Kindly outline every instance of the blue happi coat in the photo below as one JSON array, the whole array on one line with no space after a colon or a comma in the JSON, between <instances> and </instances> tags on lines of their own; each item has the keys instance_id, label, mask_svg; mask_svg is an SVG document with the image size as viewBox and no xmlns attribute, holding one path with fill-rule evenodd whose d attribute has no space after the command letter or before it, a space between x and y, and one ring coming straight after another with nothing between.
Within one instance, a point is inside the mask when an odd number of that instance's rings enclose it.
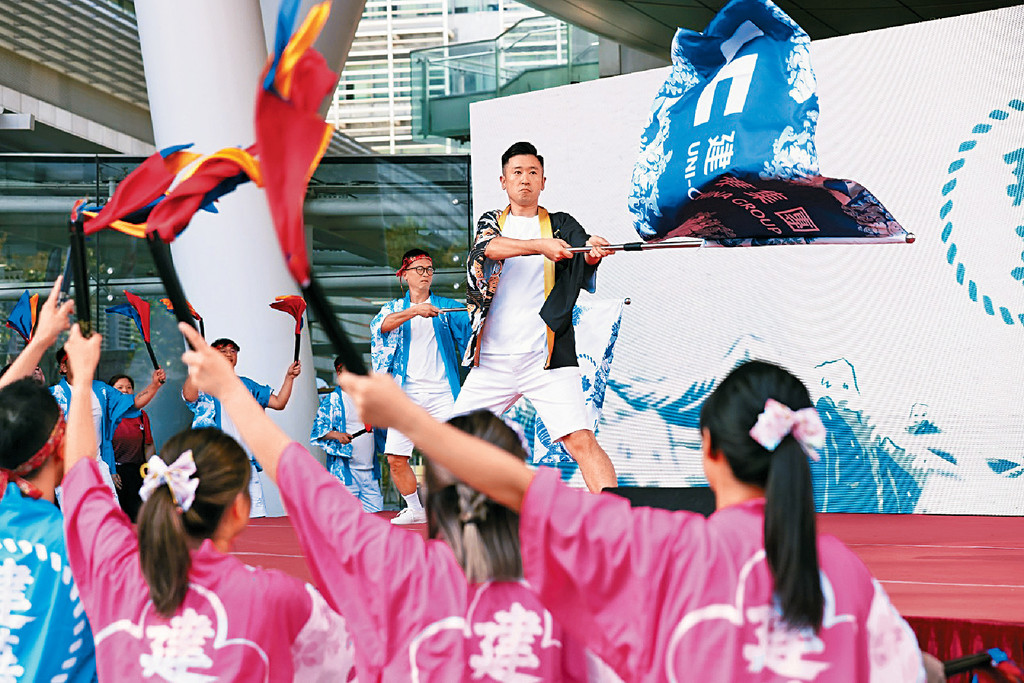
<instances>
[{"instance_id":1,"label":"blue happi coat","mask_svg":"<svg viewBox=\"0 0 1024 683\"><path fill-rule=\"evenodd\" d=\"M100 441L99 447L101 458L112 474L116 472L116 462L112 442L113 434L121 420L126 417L138 417L142 412L135 407L133 395L122 393L102 381L93 380L93 394L98 398L102 413ZM71 396L71 388L66 379L62 378L60 382L48 388L60 406L65 417L67 419Z\"/></svg>"},{"instance_id":2,"label":"blue happi coat","mask_svg":"<svg viewBox=\"0 0 1024 683\"><path fill-rule=\"evenodd\" d=\"M61 680L70 683L83 683L97 680L93 636L68 564L63 531L63 516L55 504L43 499L33 499L23 495L16 484L12 482L7 485L0 503L0 599L5 605L0 612L0 680L35 681Z\"/></svg>"},{"instance_id":3,"label":"blue happi coat","mask_svg":"<svg viewBox=\"0 0 1024 683\"><path fill-rule=\"evenodd\" d=\"M329 431L348 433L347 418L341 387L337 387L330 393L325 395L321 400L310 436L310 443L323 449L327 455L327 470L340 479L348 486L353 484L351 468L372 470L374 479L379 481L381 474L379 461L371 448L368 461L353 461L353 443L343 444L336 440L324 438Z\"/></svg>"},{"instance_id":4,"label":"blue happi coat","mask_svg":"<svg viewBox=\"0 0 1024 683\"><path fill-rule=\"evenodd\" d=\"M408 292L404 298L393 300L385 305L370 323L371 341L371 363L374 372L390 374L400 386L404 386L408 366L411 326L404 323L387 334L381 331L382 322L388 315L404 310L410 306L410 298ZM459 369L461 359L472 332L468 315L464 310L450 313L443 313L432 319L434 332L453 398L457 398L461 385ZM427 302L438 308L463 308L465 304L446 298L431 294Z\"/></svg>"},{"instance_id":5,"label":"blue happi coat","mask_svg":"<svg viewBox=\"0 0 1024 683\"><path fill-rule=\"evenodd\" d=\"M196 400L192 402L185 401L186 405L194 415L192 429L211 427L221 428L221 420L222 410L219 400L210 395L200 391ZM238 376L253 397L261 407L266 408L272 393L272 388L268 385L260 384L244 376Z\"/></svg>"}]
</instances>

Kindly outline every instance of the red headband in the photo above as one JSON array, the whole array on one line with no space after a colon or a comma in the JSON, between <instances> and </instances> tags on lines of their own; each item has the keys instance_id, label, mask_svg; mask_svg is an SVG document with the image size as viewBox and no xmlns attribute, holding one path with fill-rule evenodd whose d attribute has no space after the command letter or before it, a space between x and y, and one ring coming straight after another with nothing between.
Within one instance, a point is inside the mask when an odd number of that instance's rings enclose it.
<instances>
[{"instance_id":1,"label":"red headband","mask_svg":"<svg viewBox=\"0 0 1024 683\"><path fill-rule=\"evenodd\" d=\"M396 277L401 278L409 268L410 265L415 261L421 259L425 259L429 261L432 266L432 258L424 254L417 255L404 258L401 266L396 273Z\"/></svg>"},{"instance_id":2,"label":"red headband","mask_svg":"<svg viewBox=\"0 0 1024 683\"><path fill-rule=\"evenodd\" d=\"M15 482L23 494L34 499L42 498L42 492L30 482L24 479L22 475L29 474L43 465L50 456L54 454L62 441L65 431L65 422L62 414L58 414L58 419L46 442L34 455L17 467L12 469L0 468L0 500L4 495L9 481Z\"/></svg>"}]
</instances>

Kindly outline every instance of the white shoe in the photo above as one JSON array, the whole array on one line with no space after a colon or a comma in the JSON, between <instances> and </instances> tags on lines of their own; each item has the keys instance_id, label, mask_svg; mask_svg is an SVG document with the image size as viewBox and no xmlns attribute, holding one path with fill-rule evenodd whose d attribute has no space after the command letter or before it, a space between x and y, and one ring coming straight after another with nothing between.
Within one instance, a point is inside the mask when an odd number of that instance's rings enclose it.
<instances>
[{"instance_id":1,"label":"white shoe","mask_svg":"<svg viewBox=\"0 0 1024 683\"><path fill-rule=\"evenodd\" d=\"M395 517L390 522L395 525L401 525L422 524L426 523L426 515L424 510L414 510L410 507L406 507Z\"/></svg>"}]
</instances>

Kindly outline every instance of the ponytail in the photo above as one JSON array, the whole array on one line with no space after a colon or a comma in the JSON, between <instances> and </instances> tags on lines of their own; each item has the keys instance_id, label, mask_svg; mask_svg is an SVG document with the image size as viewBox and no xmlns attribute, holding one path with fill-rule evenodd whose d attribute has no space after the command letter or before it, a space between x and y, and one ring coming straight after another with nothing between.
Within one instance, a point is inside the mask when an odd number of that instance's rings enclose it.
<instances>
[{"instance_id":1,"label":"ponytail","mask_svg":"<svg viewBox=\"0 0 1024 683\"><path fill-rule=\"evenodd\" d=\"M149 588L151 599L157 612L164 617L172 616L184 600L188 587L188 575L192 564L183 524L182 517L168 487L163 486L158 488L142 506L139 514L138 531L141 570Z\"/></svg>"},{"instance_id":2,"label":"ponytail","mask_svg":"<svg viewBox=\"0 0 1024 683\"><path fill-rule=\"evenodd\" d=\"M515 581L522 578L522 561L519 539L519 516L511 510L495 502L466 484L460 483L445 469L428 460L425 468L427 495L428 531L430 536L444 540L451 548L469 583L479 583L485 581ZM451 425L506 450L521 459L525 459L525 452L516 433L499 419L487 411L477 411L449 420Z\"/></svg>"},{"instance_id":3,"label":"ponytail","mask_svg":"<svg viewBox=\"0 0 1024 683\"><path fill-rule=\"evenodd\" d=\"M774 579L776 597L779 601L784 619L792 628L811 627L817 632L821 628L824 606L818 560L816 522L810 471L805 450L792 436L787 436L773 452L765 489L764 538L766 557Z\"/></svg>"},{"instance_id":4,"label":"ponytail","mask_svg":"<svg viewBox=\"0 0 1024 683\"><path fill-rule=\"evenodd\" d=\"M809 394L801 381L780 366L760 361L752 361L739 366L730 373L705 401L700 417L700 427L709 431L712 449L723 452L734 476L740 481L765 490L764 543L767 562L773 577L776 597L780 603L783 621L792 628L812 627L817 631L821 626L824 608L817 552L816 520L808 454L791 434L785 436L773 451L769 451L751 437L750 432L769 399L773 399L795 411L812 406Z\"/></svg>"},{"instance_id":5,"label":"ponytail","mask_svg":"<svg viewBox=\"0 0 1024 683\"><path fill-rule=\"evenodd\" d=\"M168 486L158 486L140 508L138 523L140 565L156 611L164 617L170 617L179 609L188 592L188 577L191 567L190 549L205 539L212 537L218 528L224 512L240 493L247 493L251 466L246 454L234 439L215 428L182 431L166 442L159 457L170 465L185 451L191 450L196 468L195 478L199 480L194 499L188 510L182 511L174 499Z\"/></svg>"}]
</instances>

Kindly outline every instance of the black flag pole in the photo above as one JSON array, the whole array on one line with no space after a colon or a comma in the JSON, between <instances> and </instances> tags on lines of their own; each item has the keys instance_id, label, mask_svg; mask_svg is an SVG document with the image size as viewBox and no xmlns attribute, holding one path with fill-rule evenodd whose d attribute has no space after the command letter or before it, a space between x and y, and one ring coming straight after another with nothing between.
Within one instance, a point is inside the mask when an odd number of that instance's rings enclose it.
<instances>
[{"instance_id":1,"label":"black flag pole","mask_svg":"<svg viewBox=\"0 0 1024 683\"><path fill-rule=\"evenodd\" d=\"M361 355L352 343L336 318L323 290L314 275L310 273L309 284L302 288L302 293L310 308L314 310L317 319L334 347L335 351L342 359L343 364L348 371L361 375L366 375L367 371Z\"/></svg>"},{"instance_id":2,"label":"black flag pole","mask_svg":"<svg viewBox=\"0 0 1024 683\"><path fill-rule=\"evenodd\" d=\"M695 238L678 238L678 239L650 242L635 242L604 245L603 249L613 252L624 251L644 251L662 249L697 248L708 247L722 247L726 246L716 240ZM900 243L913 244L916 240L914 233L907 233L904 239L898 240L880 238L876 239L878 244L889 244ZM850 238L827 238L814 238L813 244L849 244L854 241ZM569 252L574 254L589 253L591 246L569 247ZM859 244L870 244L872 240L868 238L855 240Z\"/></svg>"},{"instance_id":3,"label":"black flag pole","mask_svg":"<svg viewBox=\"0 0 1024 683\"><path fill-rule=\"evenodd\" d=\"M179 322L184 322L195 329L196 325L189 308L181 283L174 266L169 247L156 232L146 233L146 238L154 263L174 311L175 316ZM190 343L189 348L194 350Z\"/></svg>"},{"instance_id":4,"label":"black flag pole","mask_svg":"<svg viewBox=\"0 0 1024 683\"><path fill-rule=\"evenodd\" d=\"M69 222L70 252L70 259L75 291L74 295L76 319L84 336L89 336L92 331L91 315L89 305L88 278L83 222L80 217Z\"/></svg>"}]
</instances>

